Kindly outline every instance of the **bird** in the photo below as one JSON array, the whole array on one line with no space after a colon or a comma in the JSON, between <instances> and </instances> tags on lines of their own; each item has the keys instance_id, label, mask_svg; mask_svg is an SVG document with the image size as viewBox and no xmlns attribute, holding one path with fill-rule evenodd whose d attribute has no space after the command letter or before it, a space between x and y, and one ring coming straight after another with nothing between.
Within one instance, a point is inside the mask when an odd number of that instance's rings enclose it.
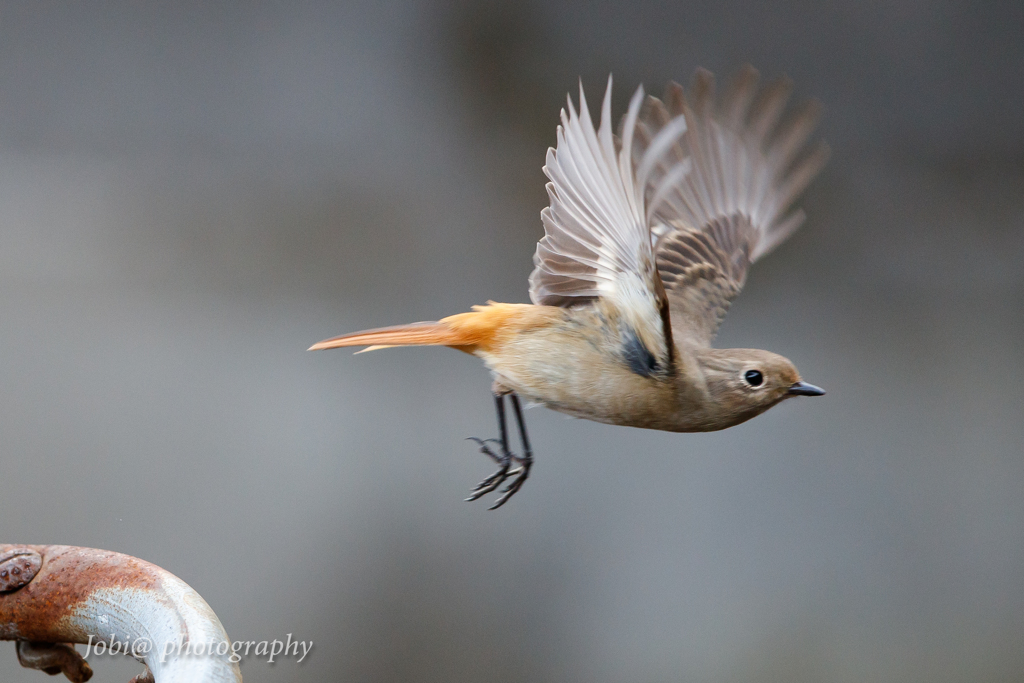
<instances>
[{"instance_id":1,"label":"bird","mask_svg":"<svg viewBox=\"0 0 1024 683\"><path fill-rule=\"evenodd\" d=\"M789 237L806 218L802 210L789 209L826 162L830 151L823 142L808 143L822 108L814 99L787 111L793 84L785 76L761 87L759 73L749 65L740 69L719 98L712 73L700 68L695 72L688 90L670 81L661 100L637 88L615 132L611 117L612 77L607 80L598 127L594 125L580 81L578 110L570 93L544 166L549 205L540 212L545 235L539 240L529 281L529 303L488 303L439 320L365 330L318 341L309 350L364 346L366 351L397 346L446 346L474 355L490 370L499 437L473 440L499 468L475 487L467 500L477 500L508 482L490 509L500 508L525 484L534 461L520 399L572 416L604 423L675 432L709 432L739 425L791 397L825 395L822 389L804 381L793 363L781 355L758 349L714 349L712 343L731 302L742 290L749 267ZM511 448L505 408L506 396L512 406L522 450Z\"/></svg>"}]
</instances>

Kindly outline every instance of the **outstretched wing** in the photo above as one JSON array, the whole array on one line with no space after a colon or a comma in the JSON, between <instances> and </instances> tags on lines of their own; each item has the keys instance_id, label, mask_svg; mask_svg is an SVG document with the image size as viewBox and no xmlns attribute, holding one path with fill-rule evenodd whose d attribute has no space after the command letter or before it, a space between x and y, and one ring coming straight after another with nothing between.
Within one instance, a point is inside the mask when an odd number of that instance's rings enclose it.
<instances>
[{"instance_id":1,"label":"outstretched wing","mask_svg":"<svg viewBox=\"0 0 1024 683\"><path fill-rule=\"evenodd\" d=\"M612 301L652 352L662 359L668 352L666 338L667 305L659 282L644 196L646 180L640 167L634 171L634 155L643 167L646 156L634 150L634 132L643 100L643 88L637 88L624 119L621 140L612 134L610 106L612 81L610 77L602 106L600 128L595 131L581 85L579 114L569 98L567 110L562 110L556 148L548 150L544 170L548 178L549 207L541 212L546 235L540 240L534 257L535 267L530 279L530 298L536 304L570 306L600 298ZM680 117L655 133L655 140L675 140L685 129L685 119ZM681 159L676 165L688 167L689 161Z\"/></svg>"},{"instance_id":2,"label":"outstretched wing","mask_svg":"<svg viewBox=\"0 0 1024 683\"><path fill-rule=\"evenodd\" d=\"M721 104L715 101L713 75L698 69L688 98L678 84L669 84L664 102L648 96L637 119L633 155L638 162L638 181L643 173L646 216L656 243L656 265L668 297L674 341L709 346L733 298L742 288L749 265L783 241L804 221L802 211L786 213L794 200L821 169L829 153L822 142L805 152L805 144L816 123L819 106L812 101L799 108L780 126L779 122L792 88L787 80L778 80L757 94L758 73L750 66L740 71ZM677 127L680 116L686 123L686 133L669 141L660 132ZM691 166L688 173L679 171L687 160Z\"/></svg>"}]
</instances>

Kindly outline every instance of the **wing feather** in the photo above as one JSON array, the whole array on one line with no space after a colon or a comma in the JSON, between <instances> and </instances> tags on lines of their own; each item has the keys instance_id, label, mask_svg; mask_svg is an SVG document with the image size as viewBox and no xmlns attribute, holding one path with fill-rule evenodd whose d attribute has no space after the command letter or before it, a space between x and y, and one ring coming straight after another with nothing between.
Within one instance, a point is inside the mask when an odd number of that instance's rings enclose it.
<instances>
[{"instance_id":1,"label":"wing feather","mask_svg":"<svg viewBox=\"0 0 1024 683\"><path fill-rule=\"evenodd\" d=\"M792 85L784 78L758 91L758 73L748 66L740 71L719 103L712 74L698 69L688 96L679 84L670 83L662 101L637 90L615 136L611 121L611 77L600 108L600 125L595 127L581 84L578 111L569 96L557 132L556 147L547 151L545 170L550 203L541 213L545 234L538 244L530 281L530 298L537 304L571 306L602 298L633 319L634 327L654 351L665 350L670 339L698 345L710 344L731 301L742 288L749 265L786 239L803 221L802 211L786 212L821 168L829 153L823 144L805 150L821 107L811 102L783 120Z\"/></svg>"},{"instance_id":2,"label":"wing feather","mask_svg":"<svg viewBox=\"0 0 1024 683\"><path fill-rule=\"evenodd\" d=\"M622 122L621 139L612 132L611 99L612 82L610 77L601 106L600 125L595 128L581 84L578 112L570 97L561 113L555 148L548 150L544 170L550 181L547 186L550 203L541 213L545 234L537 246L530 282L531 301L542 305L572 306L600 298L614 305L650 351L663 360L668 354L667 304L658 278L642 183L637 178L649 174L657 155L675 143L685 129L685 120L676 121L660 130L653 141L646 139L638 123L644 103L643 89L637 88ZM633 161L633 147L654 142L652 152Z\"/></svg>"},{"instance_id":3,"label":"wing feather","mask_svg":"<svg viewBox=\"0 0 1024 683\"><path fill-rule=\"evenodd\" d=\"M668 85L663 101L648 97L637 123L648 143L632 151L649 172L644 179L644 195L648 202L648 218L656 244L656 262L669 302L675 341L709 346L732 300L742 288L749 266L783 241L803 222L803 212L788 209L824 165L829 151L820 143L805 151L821 109L814 101L797 108L792 115L783 118L793 85L783 78L758 91L758 74L751 66L742 69L718 104L713 75L698 69L688 94L675 82ZM672 147L657 144L660 133L681 117L685 120L685 132ZM691 163L689 172L680 172L681 164Z\"/></svg>"}]
</instances>

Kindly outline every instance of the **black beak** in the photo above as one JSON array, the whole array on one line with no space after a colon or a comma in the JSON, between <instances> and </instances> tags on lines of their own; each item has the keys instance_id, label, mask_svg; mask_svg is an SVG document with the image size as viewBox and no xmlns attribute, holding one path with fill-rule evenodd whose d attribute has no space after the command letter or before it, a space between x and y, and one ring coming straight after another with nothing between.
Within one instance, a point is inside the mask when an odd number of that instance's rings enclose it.
<instances>
[{"instance_id":1,"label":"black beak","mask_svg":"<svg viewBox=\"0 0 1024 683\"><path fill-rule=\"evenodd\" d=\"M792 384L787 393L790 395L807 396L820 396L825 395L826 392L822 389L814 385L801 381Z\"/></svg>"}]
</instances>

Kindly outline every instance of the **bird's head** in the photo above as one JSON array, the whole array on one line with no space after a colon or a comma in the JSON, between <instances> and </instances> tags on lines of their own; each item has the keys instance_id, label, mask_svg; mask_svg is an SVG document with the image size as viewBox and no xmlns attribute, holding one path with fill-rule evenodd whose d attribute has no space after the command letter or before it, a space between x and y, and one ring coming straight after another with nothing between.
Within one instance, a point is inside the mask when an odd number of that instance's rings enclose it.
<instances>
[{"instance_id":1,"label":"bird's head","mask_svg":"<svg viewBox=\"0 0 1024 683\"><path fill-rule=\"evenodd\" d=\"M749 349L708 349L698 353L697 358L707 386L709 426L713 429L721 429L738 424L758 415L785 399L796 396L821 396L825 393L822 389L802 381L799 373L791 361L780 355L761 350Z\"/></svg>"}]
</instances>

